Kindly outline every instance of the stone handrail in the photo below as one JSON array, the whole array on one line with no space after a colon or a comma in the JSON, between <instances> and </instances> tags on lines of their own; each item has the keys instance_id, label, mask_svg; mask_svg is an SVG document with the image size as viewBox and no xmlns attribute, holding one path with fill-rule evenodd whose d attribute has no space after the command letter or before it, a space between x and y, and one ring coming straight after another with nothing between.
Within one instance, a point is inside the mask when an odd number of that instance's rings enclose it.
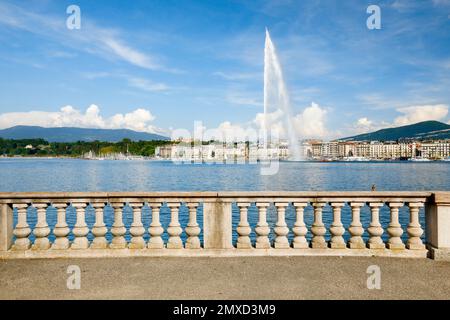
<instances>
[{"instance_id":1,"label":"stone handrail","mask_svg":"<svg viewBox=\"0 0 450 320\"><path fill-rule=\"evenodd\" d=\"M448 259L450 250L450 192L340 192L323 191L319 192L126 192L0 193L0 258L71 257L178 255L196 256L235 255L380 255L406 257L431 257L437 259ZM380 221L380 210L381 206L388 206L390 219L388 227L384 229ZM408 208L409 222L405 230L399 222L399 211L404 205ZM370 225L365 229L361 222L362 207L370 207ZM323 208L329 205L332 209L332 222L328 228L323 221ZM163 207L170 211L170 222L165 230L161 223L160 212ZM350 208L351 222L347 229L342 223L341 218L345 205ZM109 230L104 221L106 205L113 210L114 218ZM258 222L252 229L248 217L250 207L256 208ZM132 222L128 230L124 222L124 206L132 210ZM272 228L266 218L269 208L275 208L277 220ZM37 222L32 229L28 221L30 208L36 209ZM314 220L309 226L305 223L304 216L306 207L311 208ZM90 227L86 222L87 208L95 212L95 223ZM286 217L288 206L294 214L295 222L292 228L287 225ZM50 207L56 211L54 227L49 226L47 219ZM188 220L183 230L179 217L181 208L185 208ZM146 229L143 223L144 207L149 208L150 225ZM425 207L426 231L419 221L419 211ZM74 212L75 222L72 227L68 225L69 206ZM201 206L204 220L198 221L198 210ZM233 206L237 212L237 222L233 224ZM253 230L256 237L254 241L250 238ZM168 236L167 242L163 236L164 230ZM349 235L348 239L343 238L346 231ZM388 239L384 241L382 235L388 235ZM275 236L271 242L271 230ZM233 232L237 238L233 243ZM406 234L408 239L401 239ZM426 241L422 240L424 232ZM182 237L184 230L186 238Z\"/></svg>"}]
</instances>

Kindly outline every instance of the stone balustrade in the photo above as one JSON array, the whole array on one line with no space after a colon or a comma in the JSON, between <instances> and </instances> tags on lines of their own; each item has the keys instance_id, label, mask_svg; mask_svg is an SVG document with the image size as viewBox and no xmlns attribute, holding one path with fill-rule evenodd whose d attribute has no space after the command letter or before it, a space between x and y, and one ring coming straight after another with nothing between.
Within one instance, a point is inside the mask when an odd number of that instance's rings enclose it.
<instances>
[{"instance_id":1,"label":"stone balustrade","mask_svg":"<svg viewBox=\"0 0 450 320\"><path fill-rule=\"evenodd\" d=\"M437 259L450 259L450 192L193 192L95 193L0 193L0 258L132 256L173 255L199 256L270 255L366 255L409 257L429 257ZM400 219L408 214L407 223L402 225ZM163 224L161 217L166 217L167 224Z\"/></svg>"}]
</instances>

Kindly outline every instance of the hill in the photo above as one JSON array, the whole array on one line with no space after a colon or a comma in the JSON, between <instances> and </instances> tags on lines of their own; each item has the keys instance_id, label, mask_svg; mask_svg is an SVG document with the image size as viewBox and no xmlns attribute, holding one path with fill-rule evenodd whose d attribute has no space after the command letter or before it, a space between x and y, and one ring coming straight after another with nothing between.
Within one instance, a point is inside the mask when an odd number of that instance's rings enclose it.
<instances>
[{"instance_id":1,"label":"hill","mask_svg":"<svg viewBox=\"0 0 450 320\"><path fill-rule=\"evenodd\" d=\"M344 138L338 140L345 141L393 141L405 139L423 140L427 140L450 139L450 125L437 121L426 121L399 127L382 129L374 132L362 134L351 137Z\"/></svg>"},{"instance_id":2,"label":"hill","mask_svg":"<svg viewBox=\"0 0 450 320\"><path fill-rule=\"evenodd\" d=\"M81 128L68 127L48 128L33 126L16 126L6 129L0 130L0 138L9 139L43 139L50 142L69 142L84 141L88 142L93 141L117 142L127 138L133 141L169 140L169 138L161 135L135 131L126 129L103 129Z\"/></svg>"}]
</instances>

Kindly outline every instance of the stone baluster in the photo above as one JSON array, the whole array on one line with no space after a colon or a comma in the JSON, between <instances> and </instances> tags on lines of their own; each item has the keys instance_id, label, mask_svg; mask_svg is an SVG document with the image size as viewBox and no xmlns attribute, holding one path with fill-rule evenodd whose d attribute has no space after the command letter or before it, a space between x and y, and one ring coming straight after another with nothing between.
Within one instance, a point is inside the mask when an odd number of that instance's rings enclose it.
<instances>
[{"instance_id":1,"label":"stone baluster","mask_svg":"<svg viewBox=\"0 0 450 320\"><path fill-rule=\"evenodd\" d=\"M46 214L46 209L48 205L46 204L35 204L34 206L37 211L37 223L32 233L35 235L35 240L32 249L37 250L46 250L50 248L50 242L48 236L50 233L50 229L47 223Z\"/></svg>"},{"instance_id":2,"label":"stone baluster","mask_svg":"<svg viewBox=\"0 0 450 320\"><path fill-rule=\"evenodd\" d=\"M107 228L104 222L104 211L105 203L93 203L92 205L95 210L95 222L92 229L92 234L95 236L91 244L91 249L105 249L109 246L105 236L107 232Z\"/></svg>"},{"instance_id":3,"label":"stone baluster","mask_svg":"<svg viewBox=\"0 0 450 320\"><path fill-rule=\"evenodd\" d=\"M13 233L16 238L11 250L29 250L31 243L28 237L31 233L31 230L27 222L27 212L28 204L15 204L13 207L17 209L17 218L18 216L17 224L13 232Z\"/></svg>"},{"instance_id":4,"label":"stone baluster","mask_svg":"<svg viewBox=\"0 0 450 320\"><path fill-rule=\"evenodd\" d=\"M381 237L384 232L379 220L379 215L380 209L383 205L383 203L377 202L371 202L369 204L371 211L371 222L367 230L370 236L368 243L368 248L373 249L384 249L385 245Z\"/></svg>"},{"instance_id":5,"label":"stone baluster","mask_svg":"<svg viewBox=\"0 0 450 320\"><path fill-rule=\"evenodd\" d=\"M363 207L365 203L357 202L352 202L350 203L352 214L352 221L348 230L351 236L349 243L349 247L352 249L362 249L367 248L362 238L364 231L360 218L361 207Z\"/></svg>"},{"instance_id":6,"label":"stone baluster","mask_svg":"<svg viewBox=\"0 0 450 320\"><path fill-rule=\"evenodd\" d=\"M52 245L52 249L62 250L67 249L70 247L68 236L70 232L70 230L66 220L66 213L67 203L57 203L52 205L57 211L57 222L54 228L53 233L56 238Z\"/></svg>"},{"instance_id":7,"label":"stone baluster","mask_svg":"<svg viewBox=\"0 0 450 320\"><path fill-rule=\"evenodd\" d=\"M169 235L167 246L168 249L179 249L183 248L183 244L181 239L180 236L182 233L182 229L180 225L178 215L179 217L179 211L180 203L176 202L177 203L168 203L168 207L170 208L171 212L171 220L167 229L167 231Z\"/></svg>"},{"instance_id":8,"label":"stone baluster","mask_svg":"<svg viewBox=\"0 0 450 320\"><path fill-rule=\"evenodd\" d=\"M238 208L239 206L240 216L240 220L236 230L237 230L238 235L237 244L237 248L240 249L245 249L252 248L252 246L249 235L250 235L251 231L250 224L249 226L248 219L248 208L250 205L250 203L237 203Z\"/></svg>"},{"instance_id":9,"label":"stone baluster","mask_svg":"<svg viewBox=\"0 0 450 320\"><path fill-rule=\"evenodd\" d=\"M185 231L188 236L185 247L188 249L197 249L201 248L199 237L198 237L201 231L201 230L197 222L197 211L198 203L187 203L187 206L189 210L189 221L185 229Z\"/></svg>"},{"instance_id":10,"label":"stone baluster","mask_svg":"<svg viewBox=\"0 0 450 320\"><path fill-rule=\"evenodd\" d=\"M341 215L342 207L344 207L345 203L339 202L333 202L331 204L333 211L333 221L330 227L331 238L330 245L331 249L346 249L346 244L343 235L345 233L345 229L341 221Z\"/></svg>"},{"instance_id":11,"label":"stone baluster","mask_svg":"<svg viewBox=\"0 0 450 320\"><path fill-rule=\"evenodd\" d=\"M312 248L324 249L327 248L327 244L325 240L324 236L326 233L326 229L324 223L323 225L322 216L322 210L326 203L318 202L314 203L313 202L314 212L314 221L311 228L311 232L313 236L311 243Z\"/></svg>"},{"instance_id":12,"label":"stone baluster","mask_svg":"<svg viewBox=\"0 0 450 320\"><path fill-rule=\"evenodd\" d=\"M285 219L285 215L286 207L288 207L288 203L275 203L275 205L277 209L277 217L278 217L274 230L276 235L274 247L278 249L289 248L289 242L287 236L289 232Z\"/></svg>"},{"instance_id":13,"label":"stone baluster","mask_svg":"<svg viewBox=\"0 0 450 320\"><path fill-rule=\"evenodd\" d=\"M408 224L407 231L409 237L407 241L406 247L411 250L420 250L425 249L425 246L420 238L424 231L423 230L419 222L419 211L422 206L423 208L423 203L409 203L410 217L410 223Z\"/></svg>"},{"instance_id":14,"label":"stone baluster","mask_svg":"<svg viewBox=\"0 0 450 320\"><path fill-rule=\"evenodd\" d=\"M301 249L308 248L309 246L307 240L306 241L307 228L304 222L304 208L309 204L305 202L294 202L293 205L295 207L296 213L296 221L292 230L295 236L293 242L293 248L297 249Z\"/></svg>"},{"instance_id":15,"label":"stone baluster","mask_svg":"<svg viewBox=\"0 0 450 320\"><path fill-rule=\"evenodd\" d=\"M163 234L164 230L160 222L160 211L161 203L159 202L152 202L154 203L149 203L150 208L151 206L152 216L152 221L149 227L149 232L150 236L151 236L148 244L148 248L153 249L160 249L164 248L164 244L163 240L161 236Z\"/></svg>"},{"instance_id":16,"label":"stone baluster","mask_svg":"<svg viewBox=\"0 0 450 320\"><path fill-rule=\"evenodd\" d=\"M114 209L114 222L112 226L111 231L113 238L109 246L110 248L115 249L123 249L127 247L127 243L124 236L126 233L126 228L123 222L123 211L124 203L118 202L111 204Z\"/></svg>"},{"instance_id":17,"label":"stone baluster","mask_svg":"<svg viewBox=\"0 0 450 320\"><path fill-rule=\"evenodd\" d=\"M387 231L390 237L388 241L387 248L395 250L401 250L405 248L405 246L401 239L403 232L402 228L399 222L399 208L403 206L403 203L389 203L390 210L391 216L391 220L389 225Z\"/></svg>"},{"instance_id":18,"label":"stone baluster","mask_svg":"<svg viewBox=\"0 0 450 320\"><path fill-rule=\"evenodd\" d=\"M131 225L130 232L132 236L129 246L130 249L144 249L146 246L143 236L145 232L142 221L142 211L143 203L129 203L133 210L133 221Z\"/></svg>"},{"instance_id":19,"label":"stone baluster","mask_svg":"<svg viewBox=\"0 0 450 320\"><path fill-rule=\"evenodd\" d=\"M76 210L76 223L72 231L73 235L75 237L71 246L72 249L85 249L89 248L89 242L87 238L88 232L89 234L89 229L86 223L85 217L85 213L86 203L73 203L72 205Z\"/></svg>"},{"instance_id":20,"label":"stone baluster","mask_svg":"<svg viewBox=\"0 0 450 320\"><path fill-rule=\"evenodd\" d=\"M267 249L271 247L270 242L268 236L270 232L270 228L267 222L267 209L270 205L270 203L257 202L256 205L258 209L259 220L255 229L256 235L257 233L256 245L255 245L257 249Z\"/></svg>"}]
</instances>

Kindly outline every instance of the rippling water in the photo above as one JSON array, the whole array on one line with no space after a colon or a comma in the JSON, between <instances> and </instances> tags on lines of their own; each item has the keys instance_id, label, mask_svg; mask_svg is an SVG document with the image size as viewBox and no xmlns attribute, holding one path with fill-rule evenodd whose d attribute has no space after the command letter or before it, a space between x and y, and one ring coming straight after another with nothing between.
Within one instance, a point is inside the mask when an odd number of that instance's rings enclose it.
<instances>
[{"instance_id":1,"label":"rippling water","mask_svg":"<svg viewBox=\"0 0 450 320\"><path fill-rule=\"evenodd\" d=\"M378 191L389 190L450 190L450 162L357 162L351 163L281 162L278 173L271 176L260 175L260 165L230 164L177 164L161 161L94 161L63 159L0 159L0 192L63 191L221 191L228 190L261 191L271 190L275 191L348 190L370 190L372 184L376 185ZM369 207L362 207L361 219L365 229L370 222ZM386 228L389 222L389 211L387 207L383 207L380 214L381 224ZM347 206L343 208L342 218L344 226L348 227L351 221L350 208ZM253 228L258 220L256 207L252 206L249 211L249 222ZM400 222L405 229L409 218L407 207L400 209ZM287 208L286 218L289 228L295 223L295 215L292 208ZM328 228L332 221L331 207L327 206L324 210L324 222ZM162 207L161 220L164 227L168 225L170 218L168 208ZM52 228L56 222L56 211L50 207L47 214L49 224ZM313 220L313 210L308 206L305 211L305 223L310 226ZM143 222L146 228L150 225L150 209L144 206L143 215ZM105 210L105 223L109 226L114 222L111 207ZM124 213L124 222L128 228L132 221L131 209L126 207ZM95 220L93 208L88 208L86 216L88 225L92 226ZM271 207L268 213L268 223L273 226L276 221L276 211ZM180 222L184 227L187 223L187 209L183 206L180 211ZM73 209L69 207L68 224L73 227L76 218ZM36 224L36 211L31 209L28 216L29 222L32 227ZM233 205L233 223L236 227L239 219L237 207ZM202 221L202 207L198 211L200 225ZM421 209L420 220L424 227L424 215ZM111 233L106 236L111 239ZM253 231L252 238L256 237Z\"/></svg>"}]
</instances>

